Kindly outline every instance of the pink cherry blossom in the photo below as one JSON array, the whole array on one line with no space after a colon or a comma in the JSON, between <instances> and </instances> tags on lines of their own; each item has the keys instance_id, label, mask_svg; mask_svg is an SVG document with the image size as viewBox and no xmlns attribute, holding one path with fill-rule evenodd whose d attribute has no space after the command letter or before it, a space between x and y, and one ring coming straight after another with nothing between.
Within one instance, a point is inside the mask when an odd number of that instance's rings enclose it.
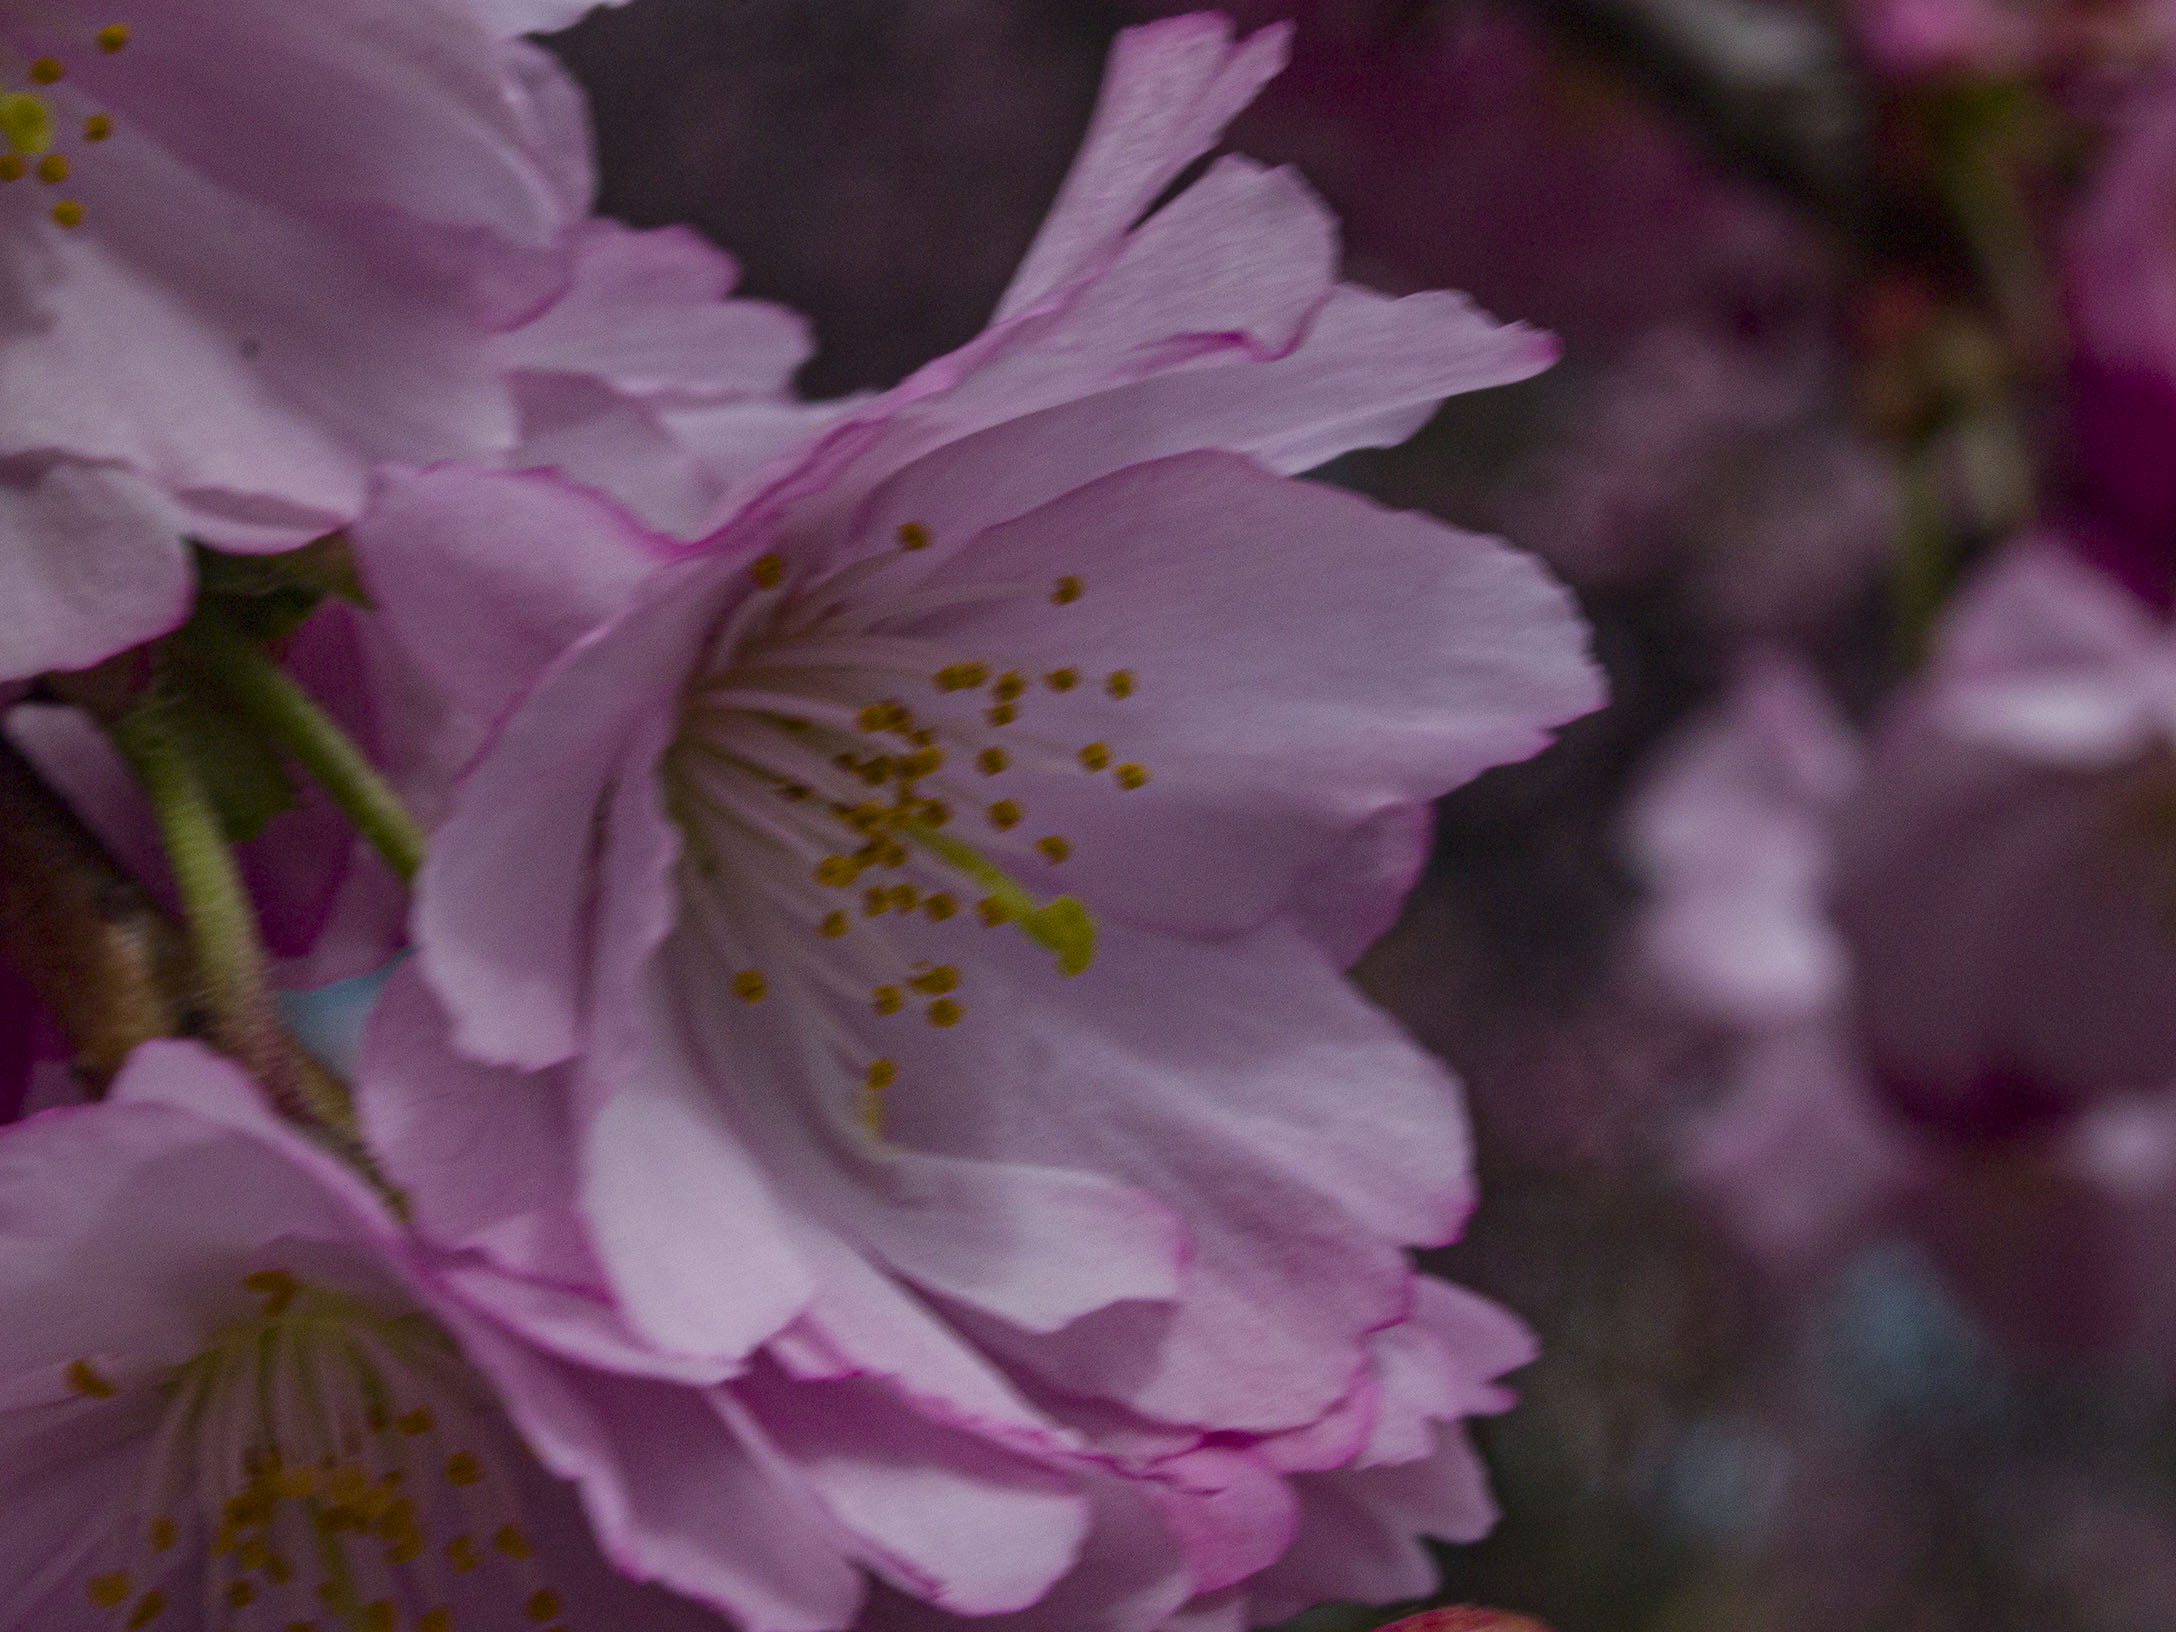
<instances>
[{"instance_id":1,"label":"pink cherry blossom","mask_svg":"<svg viewBox=\"0 0 2176 1632\"><path fill-rule=\"evenodd\" d=\"M1925 674L1892 707L1864 756L1804 675L1771 667L1754 678L1660 770L1634 814L1635 848L1657 892L1647 920L1649 947L1668 988L1732 1038L1726 1095L1687 1146L1692 1168L1764 1258L1790 1270L1818 1269L1879 1228L1908 1227L2007 1334L2036 1349L2168 1352L2176 1320L2160 1269L2176 1214L2176 958L2167 915L2169 766L2176 761L2176 643L2141 604L2049 540L2013 548L1960 595Z\"/></svg>"},{"instance_id":2,"label":"pink cherry blossom","mask_svg":"<svg viewBox=\"0 0 2176 1632\"><path fill-rule=\"evenodd\" d=\"M2176 597L2176 462L2168 457L2176 438L2176 256L2168 245L2167 222L2176 202L2176 82L2165 71L2153 74L2121 110L2109 146L2063 236L2064 275L2074 342L2070 410L2076 520L2069 526L2070 542L2164 612Z\"/></svg>"},{"instance_id":3,"label":"pink cherry blossom","mask_svg":"<svg viewBox=\"0 0 2176 1632\"><path fill-rule=\"evenodd\" d=\"M1122 35L1084 151L987 332L887 393L822 422L729 493L723 525L688 549L565 477L442 468L389 475L354 534L387 627L459 719L496 725L438 828L413 924L420 951L377 1014L361 1084L371 1133L430 1238L474 1264L469 1289L540 1346L570 1343L568 1301L609 1308L660 1355L740 1369L724 1392L819 1496L824 1543L882 1583L864 1611L821 1578L793 1625L922 1625L956 1614L1069 1632L1239 1624L1318 1596L1405 1596L1428 1582L1415 1534L1478 1535L1492 1514L1457 1419L1505 1403L1489 1380L1529 1352L1509 1316L1413 1276L1403 1247L1451 1238L1471 1201L1457 1086L1338 977L1394 912L1424 852L1428 800L1490 765L1531 753L1599 694L1567 596L1506 547L1288 475L1413 430L1444 394L1529 375L1554 347L1445 293L1395 300L1336 282L1333 224L1295 176L1232 157L1144 215L1280 63L1284 37L1195 16ZM618 1493L697 1479L672 1437L502 1377L530 1434L575 1478L616 1560L750 1620L739 1548ZM846 1444L878 1448L885 1472L852 1466Z\"/></svg>"},{"instance_id":4,"label":"pink cherry blossom","mask_svg":"<svg viewBox=\"0 0 2176 1632\"><path fill-rule=\"evenodd\" d=\"M62 0L0 13L0 70L50 129L50 149L1 192L10 296L0 314L1 594L13 610L0 640L0 676L84 665L173 626L193 593L185 535L229 551L282 550L337 528L360 510L374 461L445 458L597 463L601 444L638 449L658 466L679 455L643 417L653 409L714 410L757 388L774 397L806 348L796 322L769 308L724 301L732 263L679 234L636 234L582 221L595 187L581 93L550 57L512 34L587 10L568 3L340 0L300 7L255 0L212 6L133 0L108 8ZM642 366L668 313L686 330L686 358L709 371L700 392ZM687 464L657 508L696 503L713 475Z\"/></svg>"},{"instance_id":5,"label":"pink cherry blossom","mask_svg":"<svg viewBox=\"0 0 2176 1632\"><path fill-rule=\"evenodd\" d=\"M586 1538L571 1492L546 1475L513 1431L463 1344L485 1324L432 1289L387 1208L343 1165L267 1115L239 1071L193 1044L156 1042L139 1049L104 1105L47 1112L0 1132L0 1592L7 1626L66 1632L161 1626L209 1632L239 1624L459 1627L501 1632L585 1623L701 1632L715 1618L614 1574Z\"/></svg>"}]
</instances>

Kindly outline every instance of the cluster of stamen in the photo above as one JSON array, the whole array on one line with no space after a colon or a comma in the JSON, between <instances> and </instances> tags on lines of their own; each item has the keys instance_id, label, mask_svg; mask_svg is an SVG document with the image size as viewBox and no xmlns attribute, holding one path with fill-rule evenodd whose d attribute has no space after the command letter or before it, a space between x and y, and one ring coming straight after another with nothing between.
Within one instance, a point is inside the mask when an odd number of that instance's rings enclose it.
<instances>
[{"instance_id":1,"label":"cluster of stamen","mask_svg":"<svg viewBox=\"0 0 2176 1632\"><path fill-rule=\"evenodd\" d=\"M50 90L65 79L68 67L64 60L48 54L30 62L26 76L33 89L0 92L0 183L12 183L34 174L41 184L57 188L73 175L73 162L56 144L60 127ZM49 218L64 229L78 227L85 218L85 208L79 199L62 197L49 208ZM111 137L114 127L110 114L97 110L82 117L80 137L86 143L99 143ZM93 36L100 52L117 53L128 45L132 33L126 24L110 23Z\"/></svg>"},{"instance_id":2,"label":"cluster of stamen","mask_svg":"<svg viewBox=\"0 0 2176 1632\"><path fill-rule=\"evenodd\" d=\"M1093 955L1094 923L1071 895L1041 899L1012 871L1015 864L1063 865L1075 848L1064 833L1034 834L1022 799L1002 793L1002 779L1019 767L1066 765L1131 791L1147 784L1150 772L1100 739L1070 751L1017 727L1039 691L1063 696L1088 682L1069 666L1034 675L977 657L947 656L924 639L886 634L880 624L951 606L1036 595L1061 608L1081 600L1087 585L1071 573L1045 584L907 588L889 596L853 596L889 564L930 548L930 530L912 521L897 529L898 551L789 588L784 558L766 554L747 569L756 590L713 636L710 660L686 697L682 731L666 764L672 805L686 835L700 918L742 1001L760 1003L774 988L781 963L839 997L841 970L863 971L862 999L879 1019L912 1012L939 1029L957 1025L967 1013L957 964L901 956L883 921L949 925L971 906L983 926L1010 926L1053 953L1064 974L1082 971ZM898 1061L858 1045L842 1030L832 1040L864 1128L882 1136L882 1096L898 1079ZM816 933L808 948L771 944L757 919L778 906ZM1102 676L1102 694L1116 702L1134 695L1135 675L1123 668ZM952 705L925 717L907 698L911 683L924 684ZM980 694L980 727L956 705ZM770 854L750 869L748 838Z\"/></svg>"},{"instance_id":3,"label":"cluster of stamen","mask_svg":"<svg viewBox=\"0 0 2176 1632\"><path fill-rule=\"evenodd\" d=\"M151 1383L165 1397L162 1419L139 1489L83 1580L88 1601L129 1632L166 1622L299 1632L457 1632L454 1581L473 1576L542 1632L562 1632L559 1595L545 1583L504 1474L478 1429L485 1408L476 1384L442 1334L421 1316L387 1316L340 1293L275 1269L251 1273L241 1284L261 1301L257 1315L216 1334L204 1352ZM122 1390L86 1358L66 1371L71 1390L89 1401L110 1401Z\"/></svg>"}]
</instances>

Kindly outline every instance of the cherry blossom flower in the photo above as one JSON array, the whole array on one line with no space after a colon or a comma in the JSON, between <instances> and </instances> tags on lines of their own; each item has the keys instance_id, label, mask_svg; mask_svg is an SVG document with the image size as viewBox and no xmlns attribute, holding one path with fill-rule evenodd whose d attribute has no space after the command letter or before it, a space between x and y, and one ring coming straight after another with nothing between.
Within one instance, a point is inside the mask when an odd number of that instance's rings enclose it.
<instances>
[{"instance_id":1,"label":"cherry blossom flower","mask_svg":"<svg viewBox=\"0 0 2176 1632\"><path fill-rule=\"evenodd\" d=\"M1488 1380L1525 1356L1525 1335L1500 1311L1416 1281L1402 1249L1455 1235L1471 1197L1457 1086L1338 977L1390 919L1423 856L1429 799L1492 764L1531 753L1599 695L1569 598L1533 563L1496 543L1291 477L1347 449L1409 435L1444 394L1529 375L1554 347L1445 293L1395 300L1336 282L1333 225L1293 175L1232 157L1151 209L1281 61L1283 38L1195 16L1125 34L1081 157L987 332L887 393L822 422L730 493L723 525L687 549L563 476L440 468L388 475L353 536L389 631L462 719L497 722L437 830L413 923L419 949L376 1017L361 1088L372 1140L441 1249L467 1254L533 1343L551 1341L534 1289L579 1290L666 1357L746 1368L726 1389L819 1495L829 1546L880 1581L867 1625L974 1614L1058 1629L1234 1625L1327 1591L1403 1596L1426 1583L1416 1532L1477 1535L1492 1512L1456 1420L1504 1402ZM607 1410L571 1405L555 1419L553 1465L578 1477L616 1559L747 1618L738 1547L620 1502L633 1454L671 1484L695 1477ZM793 1625L849 1625L859 1594L814 1575ZM840 1466L841 1437L884 1448L889 1483ZM1002 1547L983 1535L995 1490L1015 1526Z\"/></svg>"},{"instance_id":2,"label":"cherry blossom flower","mask_svg":"<svg viewBox=\"0 0 2176 1632\"><path fill-rule=\"evenodd\" d=\"M2008 1335L2035 1350L2166 1352L2176 1329L2161 1270L2176 1207L2176 942L2168 934L2168 769L2176 750L2176 654L2165 626L2115 583L2046 539L2014 549L1967 588L1953 608L1930 666L1881 723L1864 758L1810 681L1785 669L1763 670L1657 772L1634 816L1635 848L1657 892L1647 923L1650 949L1671 990L1733 1038L1727 1094L1688 1146L1691 1164L1763 1256L1787 1270L1818 1269L1881 1228L1909 1228Z\"/></svg>"},{"instance_id":3,"label":"cherry blossom flower","mask_svg":"<svg viewBox=\"0 0 2176 1632\"><path fill-rule=\"evenodd\" d=\"M140 1048L104 1105L46 1112L0 1133L0 1505L0 1589L11 1626L63 1629L224 1628L241 1625L534 1629L584 1622L700 1631L715 1619L613 1573L586 1538L572 1497L523 1448L461 1340L483 1325L429 1287L388 1208L342 1164L270 1117L240 1071L192 1044L158 1042Z\"/></svg>"},{"instance_id":4,"label":"cherry blossom flower","mask_svg":"<svg viewBox=\"0 0 2176 1632\"><path fill-rule=\"evenodd\" d=\"M85 665L174 626L194 589L185 537L236 552L283 550L333 530L359 511L376 460L591 460L600 442L641 443L654 465L670 458L640 421L646 407L717 408L753 388L775 396L806 348L797 322L770 308L724 301L733 265L682 234L636 234L582 221L595 188L581 93L551 58L513 33L566 22L584 5L430 0L392 12L371 0L340 0L299 8L258 0L210 6L130 0L105 9L69 1L0 7L0 195L9 295L0 312L0 505L10 543L0 554L0 588L14 612L0 641L0 676ZM667 311L683 330L683 361L709 371L703 393L672 392L654 332ZM715 480L692 465L678 473L684 488Z\"/></svg>"}]
</instances>

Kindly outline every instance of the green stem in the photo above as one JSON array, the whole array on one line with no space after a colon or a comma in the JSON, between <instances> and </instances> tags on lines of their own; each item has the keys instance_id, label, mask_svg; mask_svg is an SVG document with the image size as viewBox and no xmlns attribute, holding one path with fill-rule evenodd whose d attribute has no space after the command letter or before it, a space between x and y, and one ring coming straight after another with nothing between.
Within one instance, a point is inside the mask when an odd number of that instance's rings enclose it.
<instances>
[{"instance_id":1,"label":"green stem","mask_svg":"<svg viewBox=\"0 0 2176 1632\"><path fill-rule=\"evenodd\" d=\"M167 695L157 689L112 721L112 735L151 799L210 1015L214 1041L255 1075L280 1111L292 1119L319 1126L337 1125L339 1108L328 1103L317 1073L306 1071L280 1020L266 975L266 957L248 894L206 783L182 736L173 727Z\"/></svg>"},{"instance_id":2,"label":"green stem","mask_svg":"<svg viewBox=\"0 0 2176 1632\"><path fill-rule=\"evenodd\" d=\"M345 731L248 636L213 608L205 606L183 631L182 655L267 736L317 780L403 882L412 882L424 858L425 835L394 789L375 770Z\"/></svg>"}]
</instances>

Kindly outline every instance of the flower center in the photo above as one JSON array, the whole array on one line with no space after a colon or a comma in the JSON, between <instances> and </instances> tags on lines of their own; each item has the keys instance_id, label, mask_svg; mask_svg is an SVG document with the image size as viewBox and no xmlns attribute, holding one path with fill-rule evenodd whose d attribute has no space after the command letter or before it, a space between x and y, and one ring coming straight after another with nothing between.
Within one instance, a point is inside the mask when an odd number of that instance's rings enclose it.
<instances>
[{"instance_id":1,"label":"flower center","mask_svg":"<svg viewBox=\"0 0 2176 1632\"><path fill-rule=\"evenodd\" d=\"M1033 834L1024 802L1004 788L1020 772L1102 776L1118 791L1143 787L1150 774L1102 740L1071 748L1034 729L1034 699L1085 691L1081 670L1063 666L1035 677L986 656L966 656L910 629L948 612L1017 598L1070 607L1086 592L1076 575L1045 583L936 584L921 567L929 530L912 522L898 529L896 548L791 585L783 558L765 555L749 567L755 587L722 622L684 699L681 728L664 765L668 803L687 840L681 888L695 926L732 970L735 993L759 1003L782 977L818 999L811 1016L842 1000L888 1018L915 1008L934 1027L957 1025L966 1012L957 965L910 955L908 922L964 933L967 901L985 927L1009 926L1052 953L1062 974L1080 974L1094 957L1095 923L1075 896L1039 897L1022 875L1068 861L1073 843L1062 833ZM881 1137L883 1092L897 1080L897 1063L839 1026L824 1037L866 1130ZM1134 694L1133 673L1120 669L1103 678L1101 695L1115 704ZM939 700L926 716L903 699L919 689Z\"/></svg>"},{"instance_id":2,"label":"flower center","mask_svg":"<svg viewBox=\"0 0 2176 1632\"><path fill-rule=\"evenodd\" d=\"M489 1401L446 1337L422 1315L390 1316L332 1289L271 1269L246 1276L242 1285L260 1298L260 1313L218 1333L200 1354L148 1383L164 1400L149 1456L133 1498L100 1544L84 1583L90 1602L130 1632L152 1626L174 1607L201 1601L203 1623L263 1624L303 1632L335 1627L354 1632L454 1632L457 1600L512 1601L540 1629L557 1621L559 1597L543 1582L508 1479L483 1431ZM125 1392L87 1359L67 1371L75 1393L106 1402ZM192 1605L179 1618L198 1624Z\"/></svg>"},{"instance_id":3,"label":"flower center","mask_svg":"<svg viewBox=\"0 0 2176 1632\"><path fill-rule=\"evenodd\" d=\"M61 113L62 94L55 90L67 77L67 64L61 57L47 55L29 62L24 76L32 88L0 90L0 183L13 183L32 175L43 185L58 188L74 173L74 164L61 137L65 126L74 130L85 144L101 143L113 134L112 116L102 111L86 111L78 124L68 126ZM80 200L62 196L46 212L54 223L67 229L82 225L86 212ZM111 23L91 37L99 51L113 55L126 47L132 35L127 24Z\"/></svg>"}]
</instances>

